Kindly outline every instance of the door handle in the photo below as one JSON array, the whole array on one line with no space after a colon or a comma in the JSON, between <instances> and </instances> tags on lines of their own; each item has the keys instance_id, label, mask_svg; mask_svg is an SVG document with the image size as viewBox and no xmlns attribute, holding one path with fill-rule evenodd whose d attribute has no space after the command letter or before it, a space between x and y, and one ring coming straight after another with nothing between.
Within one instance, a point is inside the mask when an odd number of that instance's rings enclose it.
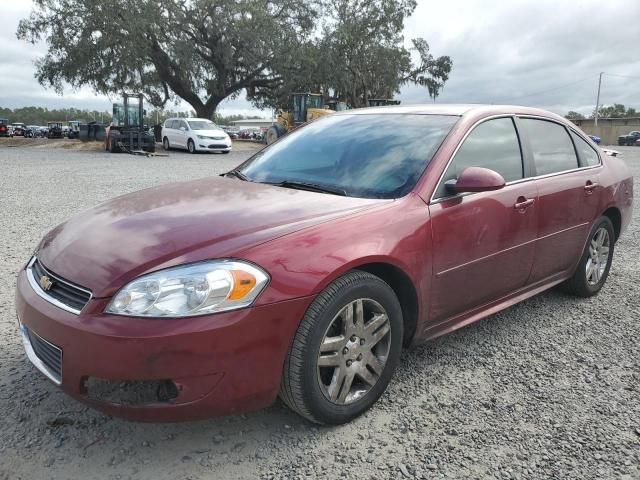
<instances>
[{"instance_id":1,"label":"door handle","mask_svg":"<svg viewBox=\"0 0 640 480\"><path fill-rule=\"evenodd\" d=\"M519 197L514 205L514 209L518 210L522 212L526 210L529 207L534 204L535 200L536 199L527 199L524 197Z\"/></svg>"},{"instance_id":2,"label":"door handle","mask_svg":"<svg viewBox=\"0 0 640 480\"><path fill-rule=\"evenodd\" d=\"M590 194L597 188L599 184L596 182L591 182L589 179L585 185L584 187L585 193L589 195Z\"/></svg>"}]
</instances>

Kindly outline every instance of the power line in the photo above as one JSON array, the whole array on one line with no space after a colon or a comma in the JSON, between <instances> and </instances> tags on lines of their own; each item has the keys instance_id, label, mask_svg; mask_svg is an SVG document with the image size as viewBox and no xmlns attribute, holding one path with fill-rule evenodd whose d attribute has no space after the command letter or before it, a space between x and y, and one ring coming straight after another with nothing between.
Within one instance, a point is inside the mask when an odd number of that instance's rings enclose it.
<instances>
[{"instance_id":1,"label":"power line","mask_svg":"<svg viewBox=\"0 0 640 480\"><path fill-rule=\"evenodd\" d=\"M518 96L509 98L509 101L528 97L535 96L550 92L555 91L584 82L588 80L592 80L594 78L599 75L592 75L573 82L553 87L540 91L533 93Z\"/></svg>"},{"instance_id":2,"label":"power line","mask_svg":"<svg viewBox=\"0 0 640 480\"><path fill-rule=\"evenodd\" d=\"M618 77L623 78L636 79L640 80L640 77L634 76L623 75L607 73L604 73L604 75L609 76Z\"/></svg>"}]
</instances>

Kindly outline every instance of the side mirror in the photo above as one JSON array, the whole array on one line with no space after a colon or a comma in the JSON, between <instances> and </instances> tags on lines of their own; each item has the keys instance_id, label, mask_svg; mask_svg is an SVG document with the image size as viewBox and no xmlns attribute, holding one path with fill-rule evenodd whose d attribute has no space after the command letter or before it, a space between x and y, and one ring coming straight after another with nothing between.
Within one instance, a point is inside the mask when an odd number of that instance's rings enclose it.
<instances>
[{"instance_id":1,"label":"side mirror","mask_svg":"<svg viewBox=\"0 0 640 480\"><path fill-rule=\"evenodd\" d=\"M499 190L505 186L505 180L500 174L490 169L479 167L468 167L462 171L458 178L450 180L445 183L447 191L451 193L479 192Z\"/></svg>"},{"instance_id":2,"label":"side mirror","mask_svg":"<svg viewBox=\"0 0 640 480\"><path fill-rule=\"evenodd\" d=\"M180 130L184 132L185 130L186 132L186 128L182 126L181 128L180 126Z\"/></svg>"}]
</instances>

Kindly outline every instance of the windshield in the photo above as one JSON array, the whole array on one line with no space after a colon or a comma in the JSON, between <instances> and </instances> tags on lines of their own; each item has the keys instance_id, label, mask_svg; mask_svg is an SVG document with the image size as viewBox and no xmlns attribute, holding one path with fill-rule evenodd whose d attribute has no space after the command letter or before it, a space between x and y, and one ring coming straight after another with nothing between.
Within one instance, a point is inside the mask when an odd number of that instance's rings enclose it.
<instances>
[{"instance_id":1,"label":"windshield","mask_svg":"<svg viewBox=\"0 0 640 480\"><path fill-rule=\"evenodd\" d=\"M218 130L219 128L216 124L210 121L204 120L192 120L187 122L192 130Z\"/></svg>"},{"instance_id":2,"label":"windshield","mask_svg":"<svg viewBox=\"0 0 640 480\"><path fill-rule=\"evenodd\" d=\"M368 198L396 198L406 195L414 186L444 138L459 117L453 116L398 114L355 114L351 115L329 115L293 132L274 144L259 152L237 169L251 181L266 183L300 182L342 190L349 196Z\"/></svg>"}]
</instances>

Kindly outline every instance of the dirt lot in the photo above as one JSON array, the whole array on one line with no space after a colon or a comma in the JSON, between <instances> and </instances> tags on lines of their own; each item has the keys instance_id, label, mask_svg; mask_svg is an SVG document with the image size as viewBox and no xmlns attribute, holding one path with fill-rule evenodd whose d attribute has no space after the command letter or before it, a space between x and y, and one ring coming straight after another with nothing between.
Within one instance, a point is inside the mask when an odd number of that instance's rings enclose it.
<instances>
[{"instance_id":1,"label":"dirt lot","mask_svg":"<svg viewBox=\"0 0 640 480\"><path fill-rule=\"evenodd\" d=\"M183 424L141 424L109 417L76 403L48 382L26 359L16 327L13 299L16 275L43 234L71 215L116 195L154 185L217 174L248 158L250 148L243 145L228 155L190 155L173 151L169 157L147 158L62 148L7 147L8 142L0 142L2 209L0 213L0 455L0 480L53 478L116 479L342 478L346 479L449 478L513 478L640 479L640 203L637 199L634 223L618 243L608 284L597 298L579 300L551 291L446 337L406 352L393 383L375 408L350 425L333 428L315 427L287 410L281 403L257 413ZM620 148L637 179L640 174L640 148Z\"/></svg>"}]
</instances>

